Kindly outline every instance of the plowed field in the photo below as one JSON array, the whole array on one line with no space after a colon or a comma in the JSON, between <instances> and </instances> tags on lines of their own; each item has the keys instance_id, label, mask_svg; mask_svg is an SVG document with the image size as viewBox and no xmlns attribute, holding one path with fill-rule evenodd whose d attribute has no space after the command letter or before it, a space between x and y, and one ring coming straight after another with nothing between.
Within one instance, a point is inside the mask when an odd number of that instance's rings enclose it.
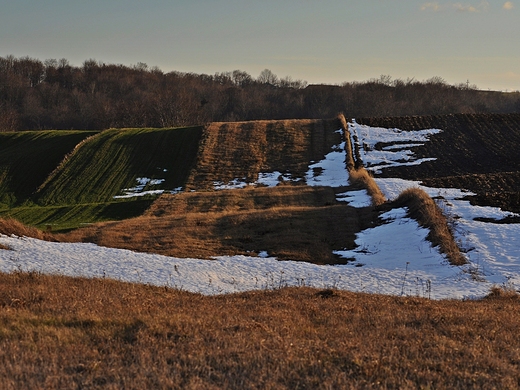
<instances>
[{"instance_id":1,"label":"plowed field","mask_svg":"<svg viewBox=\"0 0 520 390\"><path fill-rule=\"evenodd\" d=\"M437 160L414 166L404 166L385 169L379 176L384 177L399 177L405 179L422 181L426 186L465 188L477 194L472 199L473 204L496 206L509 211L520 212L520 114L461 114L457 115L410 117L374 118L357 119L358 123L376 127L397 128L404 130L415 130L431 128L437 128L444 131L431 137L429 142L412 149L418 158L435 157ZM385 144L379 144L376 148L383 148Z\"/></svg>"}]
</instances>

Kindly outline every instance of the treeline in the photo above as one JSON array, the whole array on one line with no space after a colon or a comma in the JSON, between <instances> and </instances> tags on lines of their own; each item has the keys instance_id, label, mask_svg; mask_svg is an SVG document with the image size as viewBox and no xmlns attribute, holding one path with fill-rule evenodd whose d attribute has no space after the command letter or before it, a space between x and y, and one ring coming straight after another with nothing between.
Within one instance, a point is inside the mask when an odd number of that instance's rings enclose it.
<instances>
[{"instance_id":1,"label":"treeline","mask_svg":"<svg viewBox=\"0 0 520 390\"><path fill-rule=\"evenodd\" d=\"M345 83L341 85L309 85L304 81L278 77L266 68L257 78L239 70L212 75L174 72L165 73L156 67L149 67L143 63L132 66L109 64L88 60L78 67L70 64L66 59L41 61L33 58L0 57L0 131L13 131L25 129L101 129L113 127L167 127L200 124L213 121L228 121L272 119L329 118L343 112L350 117L429 115L453 113L503 113L520 112L520 92L508 93L481 91L468 83L452 85L437 77L425 81L393 79L387 75L364 82Z\"/></svg>"}]
</instances>

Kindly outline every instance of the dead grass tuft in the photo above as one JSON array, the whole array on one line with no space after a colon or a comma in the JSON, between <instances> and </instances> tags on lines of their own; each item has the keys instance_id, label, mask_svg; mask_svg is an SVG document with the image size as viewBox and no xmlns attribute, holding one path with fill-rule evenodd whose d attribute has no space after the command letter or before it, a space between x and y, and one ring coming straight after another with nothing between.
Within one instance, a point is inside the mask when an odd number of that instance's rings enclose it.
<instances>
[{"instance_id":1,"label":"dead grass tuft","mask_svg":"<svg viewBox=\"0 0 520 390\"><path fill-rule=\"evenodd\" d=\"M520 299L520 295L518 291L512 286L505 285L499 286L498 285L491 288L489 293L486 297L486 299L499 300L515 300L515 301Z\"/></svg>"},{"instance_id":2,"label":"dead grass tuft","mask_svg":"<svg viewBox=\"0 0 520 390\"><path fill-rule=\"evenodd\" d=\"M360 168L351 170L349 173L350 179L351 184L365 188L372 199L372 205L377 206L387 202L385 197L377 185L375 181L368 171L362 167Z\"/></svg>"},{"instance_id":3,"label":"dead grass tuft","mask_svg":"<svg viewBox=\"0 0 520 390\"><path fill-rule=\"evenodd\" d=\"M441 252L445 253L452 265L462 265L467 263L467 261L460 251L454 239L446 218L434 200L424 191L418 188L411 188L402 192L396 200L392 204L397 207L407 207L409 211L409 215L418 221L420 225L431 230L427 238L436 246L439 246Z\"/></svg>"},{"instance_id":4,"label":"dead grass tuft","mask_svg":"<svg viewBox=\"0 0 520 390\"><path fill-rule=\"evenodd\" d=\"M52 234L43 232L37 228L28 226L14 219L10 218L0 219L0 234L9 235L7 236L13 235L21 237L25 236L34 238L42 240L53 240Z\"/></svg>"}]
</instances>

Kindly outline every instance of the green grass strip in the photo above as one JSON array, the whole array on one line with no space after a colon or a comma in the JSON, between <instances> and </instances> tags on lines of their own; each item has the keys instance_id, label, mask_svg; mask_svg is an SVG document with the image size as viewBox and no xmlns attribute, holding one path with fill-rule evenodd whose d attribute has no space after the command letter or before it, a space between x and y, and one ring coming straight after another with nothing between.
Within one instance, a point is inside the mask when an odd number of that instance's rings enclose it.
<instances>
[{"instance_id":1,"label":"green grass strip","mask_svg":"<svg viewBox=\"0 0 520 390\"><path fill-rule=\"evenodd\" d=\"M98 133L91 131L31 131L27 132L0 133L0 207L9 207L24 203L33 194L49 175L64 158L69 153L74 149L76 145L88 137Z\"/></svg>"},{"instance_id":2,"label":"green grass strip","mask_svg":"<svg viewBox=\"0 0 520 390\"><path fill-rule=\"evenodd\" d=\"M202 127L173 129L114 129L103 131L80 146L44 184L34 199L39 205L65 205L91 203L103 203L113 201L114 196L123 194L123 189L135 187L137 178L162 179L162 183L152 188L170 190L184 185L196 158L199 143L202 133Z\"/></svg>"}]
</instances>

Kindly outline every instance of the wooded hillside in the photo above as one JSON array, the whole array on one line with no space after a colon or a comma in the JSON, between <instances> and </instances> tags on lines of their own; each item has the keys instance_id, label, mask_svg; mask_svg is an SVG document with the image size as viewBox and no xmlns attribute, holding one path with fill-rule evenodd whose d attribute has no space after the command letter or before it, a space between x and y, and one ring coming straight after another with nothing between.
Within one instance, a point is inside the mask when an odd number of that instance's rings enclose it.
<instances>
[{"instance_id":1,"label":"wooded hillside","mask_svg":"<svg viewBox=\"0 0 520 390\"><path fill-rule=\"evenodd\" d=\"M27 57L20 58L0 56L0 131L52 129L102 129L114 127L171 127L200 124L209 122L272 119L332 118L340 111L351 117L367 117L450 114L455 113L509 113L520 112L520 92L506 93L479 90L468 82L450 86L442 78L434 77L425 81L392 79L389 75L363 82L352 82L339 85L307 85L306 81L294 80L288 76L281 79L267 68L256 78L245 72L238 70L211 75L174 72L165 73L156 67L149 67L143 63L132 66L109 64L88 60L80 66L73 66L65 59L43 61Z\"/></svg>"}]
</instances>

